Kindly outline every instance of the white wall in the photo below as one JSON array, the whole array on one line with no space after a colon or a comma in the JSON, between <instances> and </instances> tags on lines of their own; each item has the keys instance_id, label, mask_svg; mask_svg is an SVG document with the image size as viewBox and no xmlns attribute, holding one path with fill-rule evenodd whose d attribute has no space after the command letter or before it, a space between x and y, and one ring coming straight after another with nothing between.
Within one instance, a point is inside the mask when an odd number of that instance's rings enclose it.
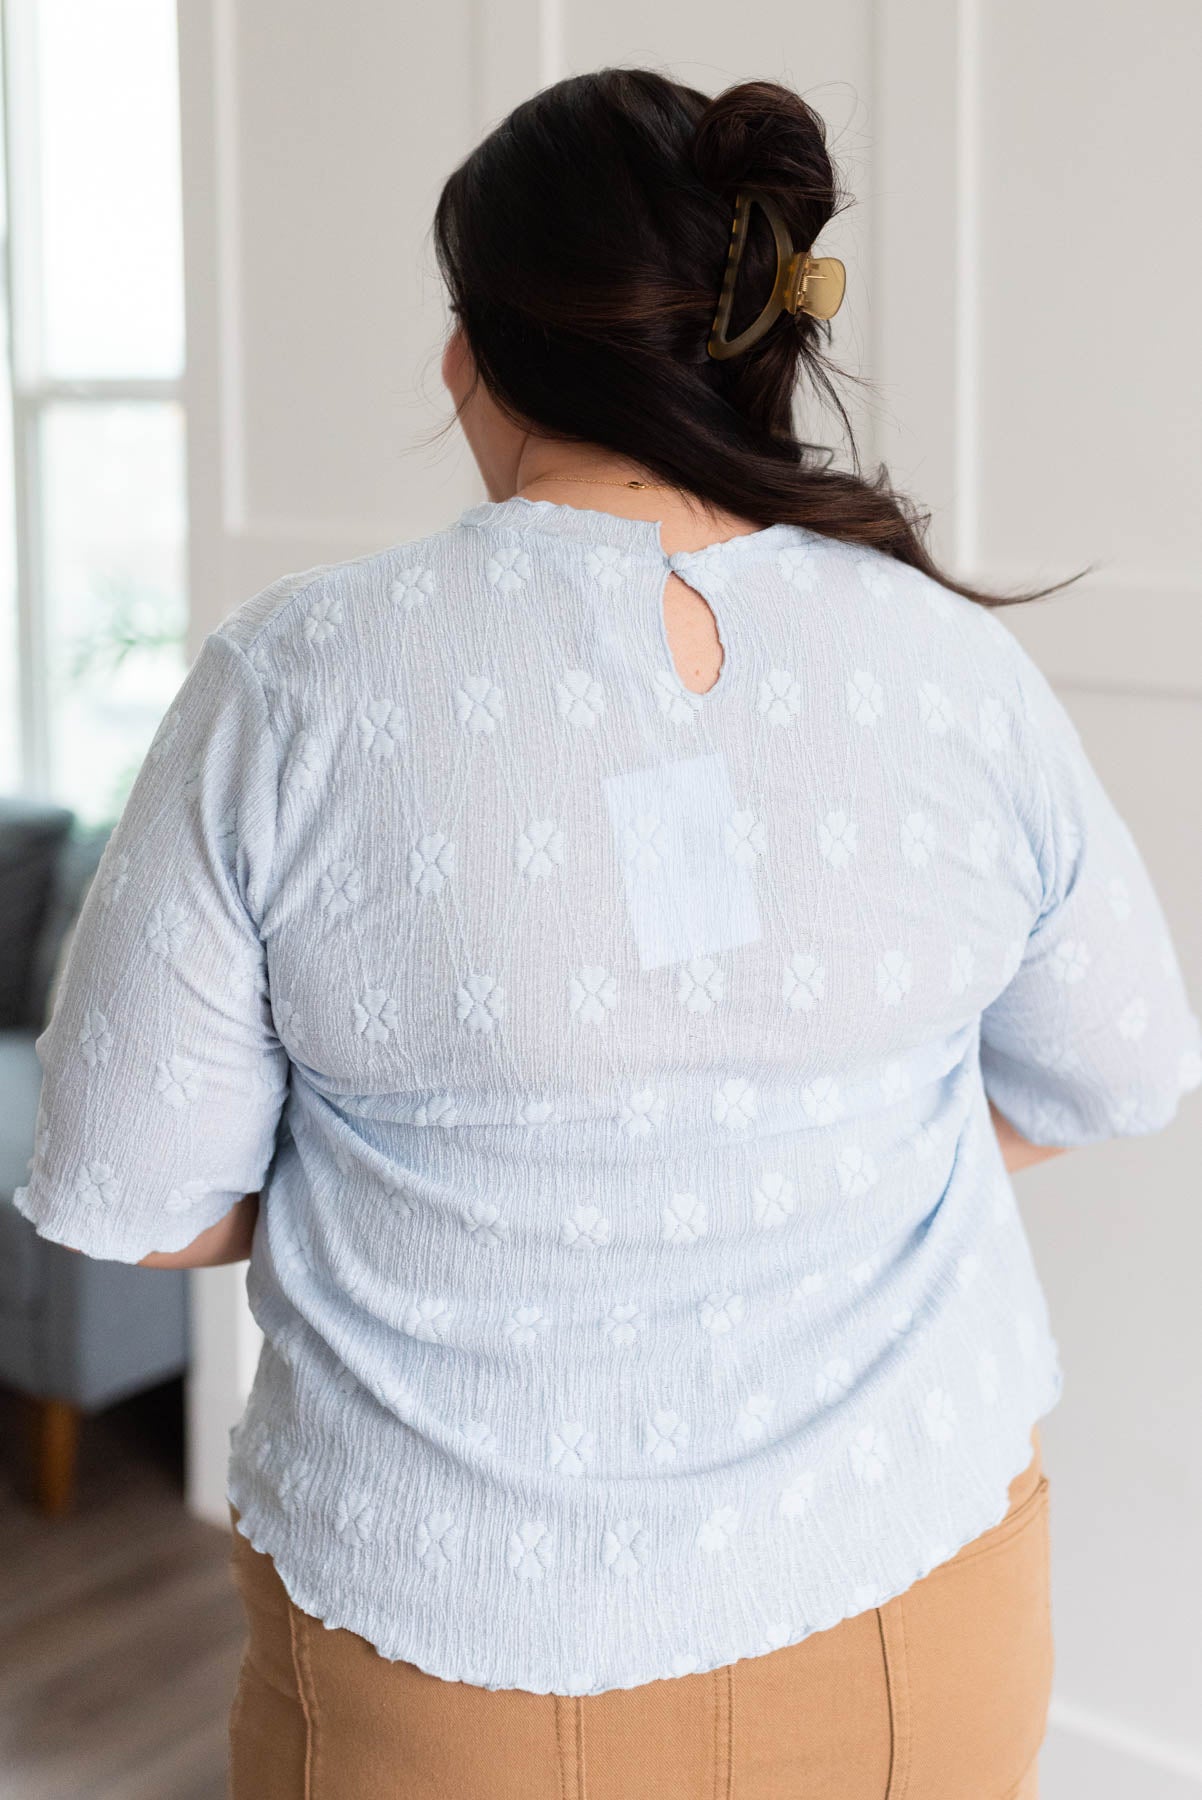
<instances>
[{"instance_id":1,"label":"white wall","mask_svg":"<svg viewBox=\"0 0 1202 1800\"><path fill-rule=\"evenodd\" d=\"M1202 765L1202 614L1192 530L1199 486L1200 340L1193 321L1202 266L1193 220L1202 16L1194 0L877 0L767 0L733 12L728 0L614 0L605 8L552 0L449 0L436 10L359 0L180 0L187 250L194 639L275 574L393 543L450 519L477 491L453 439L432 451L409 448L445 418L436 372L442 313L427 231L439 181L488 124L544 81L611 61L664 67L710 92L742 75L778 76L801 88L829 121L833 145L860 203L823 245L848 261L850 299L836 323L839 355L877 380L876 398L857 410L865 440L934 511L937 547L960 569L996 583L1046 580L1096 562L1088 583L1009 621L1055 679L1157 876L1196 994L1202 995L1202 872L1195 773ZM1202 1789L1202 1665L1194 1619L1199 1597L1202 1375L1192 1276L1199 1264L1202 1107L1158 1138L1081 1152L1022 1178L1021 1195L1066 1362L1066 1395L1044 1429L1055 1514L1056 1718L1045 1757L1044 1800L1179 1800ZM239 1410L256 1351L237 1276L215 1271L198 1282L201 1351L195 1376L193 1492L197 1510L223 1518L225 1431Z\"/></svg>"},{"instance_id":2,"label":"white wall","mask_svg":"<svg viewBox=\"0 0 1202 1800\"><path fill-rule=\"evenodd\" d=\"M890 132L905 145L905 187L877 211L896 274L878 262L873 304L889 313L877 366L899 383L897 407L924 456L946 483L939 538L960 566L994 582L1048 579L1093 562L1098 572L1069 595L1006 618L1056 681L1106 782L1142 844L1168 909L1194 995L1202 998L1202 872L1196 771L1202 767L1202 648L1196 532L1202 453L1197 424L1202 369L1192 296L1202 269L1197 236L1181 228L1202 146L1196 95L1202 64L1202 13L1186 0L1110 0L1104 9L1069 0L907 8L909 79L891 85L889 53L877 64L884 135L877 167L891 167ZM1202 1398L1200 1343L1193 1277L1202 1245L1202 1111L1195 1101L1162 1137L1090 1149L1022 1178L1020 1194L1066 1364L1066 1395L1044 1430L1053 1493L1057 1708L1044 1773L1045 1800L1126 1795L1165 1800L1202 1787L1202 1654L1194 1619L1202 1588L1202 1443L1192 1429ZM928 244L949 245L953 302L942 343L915 350L897 336L892 302L908 239L912 270ZM923 95L915 43L917 14L946 15L947 36L959 43L954 86ZM926 168L959 170L951 200L932 213L909 161L917 139ZM944 398L924 400L930 368L943 368Z\"/></svg>"}]
</instances>

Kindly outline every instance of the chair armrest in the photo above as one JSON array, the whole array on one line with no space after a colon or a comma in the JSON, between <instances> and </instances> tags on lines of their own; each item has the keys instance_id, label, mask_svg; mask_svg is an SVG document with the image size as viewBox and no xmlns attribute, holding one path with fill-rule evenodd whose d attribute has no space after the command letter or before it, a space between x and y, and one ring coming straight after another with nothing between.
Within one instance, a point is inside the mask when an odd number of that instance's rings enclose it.
<instances>
[{"instance_id":1,"label":"chair armrest","mask_svg":"<svg viewBox=\"0 0 1202 1800\"><path fill-rule=\"evenodd\" d=\"M44 1301L34 1325L38 1338L36 1362L43 1392L93 1411L184 1371L190 1360L190 1295L187 1271L149 1268L80 1256L63 1246L39 1240L45 1260Z\"/></svg>"}]
</instances>

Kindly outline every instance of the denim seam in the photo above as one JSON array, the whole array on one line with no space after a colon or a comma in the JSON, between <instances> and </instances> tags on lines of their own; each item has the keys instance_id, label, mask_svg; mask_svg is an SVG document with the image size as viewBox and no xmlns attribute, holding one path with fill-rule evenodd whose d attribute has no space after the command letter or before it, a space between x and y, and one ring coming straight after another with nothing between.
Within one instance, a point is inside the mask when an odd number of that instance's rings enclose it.
<instances>
[{"instance_id":1,"label":"denim seam","mask_svg":"<svg viewBox=\"0 0 1202 1800\"><path fill-rule=\"evenodd\" d=\"M577 1779L579 1800L587 1800L587 1783L585 1758L583 1700L582 1696L577 1695L574 1700L575 1718L575 1729L577 1764Z\"/></svg>"},{"instance_id":2,"label":"denim seam","mask_svg":"<svg viewBox=\"0 0 1202 1800\"><path fill-rule=\"evenodd\" d=\"M310 1672L303 1637L303 1628L298 1607L289 1602L289 1634L297 1691L306 1725L306 1742L303 1795L302 1800L313 1800L316 1778L317 1752L317 1724Z\"/></svg>"},{"instance_id":3,"label":"denim seam","mask_svg":"<svg viewBox=\"0 0 1202 1800\"><path fill-rule=\"evenodd\" d=\"M724 1789L722 1800L732 1800L733 1792L733 1721L734 1699L734 1666L729 1663L726 1667L726 1731Z\"/></svg>"},{"instance_id":4,"label":"denim seam","mask_svg":"<svg viewBox=\"0 0 1202 1800\"><path fill-rule=\"evenodd\" d=\"M904 1608L900 1598L890 1603L887 1617L885 1608L876 1608L886 1684L891 1735L890 1766L885 1800L905 1800L909 1788L911 1719L908 1680L908 1660ZM894 1639L894 1619L897 1635Z\"/></svg>"},{"instance_id":5,"label":"denim seam","mask_svg":"<svg viewBox=\"0 0 1202 1800\"><path fill-rule=\"evenodd\" d=\"M567 1774L562 1733L561 1696L553 1695L553 1710L556 1744L560 1777L561 1800L567 1800Z\"/></svg>"},{"instance_id":6,"label":"denim seam","mask_svg":"<svg viewBox=\"0 0 1202 1800\"><path fill-rule=\"evenodd\" d=\"M552 1695L560 1778L561 1800L587 1800L586 1791L583 1719L583 1701L581 1696ZM570 1703L573 1707L572 1745L574 1754L574 1778L570 1795L568 1784L568 1754L563 1727L564 1708Z\"/></svg>"},{"instance_id":7,"label":"denim seam","mask_svg":"<svg viewBox=\"0 0 1202 1800\"><path fill-rule=\"evenodd\" d=\"M733 1792L732 1743L733 1693L733 1664L717 1666L712 1672L713 1723L712 1800L730 1800ZM723 1733L723 1683L725 1683L725 1737Z\"/></svg>"}]
</instances>

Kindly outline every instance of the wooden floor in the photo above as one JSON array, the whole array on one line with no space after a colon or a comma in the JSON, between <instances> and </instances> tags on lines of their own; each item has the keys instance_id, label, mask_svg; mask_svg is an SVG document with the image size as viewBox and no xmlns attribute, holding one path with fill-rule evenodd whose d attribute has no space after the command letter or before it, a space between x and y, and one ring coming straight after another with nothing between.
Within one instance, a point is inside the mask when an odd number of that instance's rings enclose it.
<instances>
[{"instance_id":1,"label":"wooden floor","mask_svg":"<svg viewBox=\"0 0 1202 1800\"><path fill-rule=\"evenodd\" d=\"M177 1381L84 1422L77 1503L73 1515L58 1521L40 1519L26 1499L25 1407L17 1397L0 1389L0 1800L226 1800L226 1724L243 1638L242 1612L228 1576L229 1533L189 1518L182 1499L182 1393Z\"/></svg>"}]
</instances>

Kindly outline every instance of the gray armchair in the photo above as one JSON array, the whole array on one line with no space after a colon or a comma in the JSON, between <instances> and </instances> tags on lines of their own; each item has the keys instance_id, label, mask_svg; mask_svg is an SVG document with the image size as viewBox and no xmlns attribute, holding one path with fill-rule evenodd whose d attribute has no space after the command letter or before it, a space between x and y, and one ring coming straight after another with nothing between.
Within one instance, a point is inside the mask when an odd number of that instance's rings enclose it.
<instances>
[{"instance_id":1,"label":"gray armchair","mask_svg":"<svg viewBox=\"0 0 1202 1800\"><path fill-rule=\"evenodd\" d=\"M0 798L0 1383L26 1395L31 1402L35 1499L44 1512L60 1513L72 1504L77 1437L84 1416L183 1371L190 1359L187 1272L152 1269L93 1259L42 1239L11 1203L13 1190L25 1182L32 1153L41 1072L33 1045L46 1019L53 974L65 939L104 846L106 831L80 831L67 809Z\"/></svg>"}]
</instances>

